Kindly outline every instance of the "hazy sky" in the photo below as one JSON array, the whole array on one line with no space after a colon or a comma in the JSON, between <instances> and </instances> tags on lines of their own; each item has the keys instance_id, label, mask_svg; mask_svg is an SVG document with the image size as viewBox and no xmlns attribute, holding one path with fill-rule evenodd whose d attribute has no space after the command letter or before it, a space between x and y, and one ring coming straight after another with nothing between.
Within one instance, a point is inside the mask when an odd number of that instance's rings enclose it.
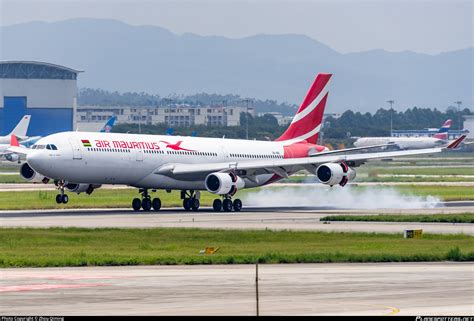
<instances>
[{"instance_id":1,"label":"hazy sky","mask_svg":"<svg viewBox=\"0 0 474 321\"><path fill-rule=\"evenodd\" d=\"M272 34L283 34L292 33L303 34L320 41L343 53L375 49L383 49L391 51L409 50L426 53L436 53L473 46L473 19L474 9L473 0L445 0L441 1L417 0L403 0L353 1L346 0L282 1L256 0L240 1L222 0L218 1L200 0L149 1L85 0L80 1L74 0L46 1L40 0L0 0L0 25L8 25L31 21L55 21L81 17L108 18L120 20L133 25L154 25L163 27L179 34L190 32L202 35L219 35L234 38L238 38L261 33Z\"/></svg>"}]
</instances>

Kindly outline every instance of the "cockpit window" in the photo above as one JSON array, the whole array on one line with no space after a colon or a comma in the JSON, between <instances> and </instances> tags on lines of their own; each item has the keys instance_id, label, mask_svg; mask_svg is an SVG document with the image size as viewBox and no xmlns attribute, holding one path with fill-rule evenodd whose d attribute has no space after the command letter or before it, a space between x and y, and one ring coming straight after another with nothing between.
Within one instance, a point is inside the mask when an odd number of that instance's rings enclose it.
<instances>
[{"instance_id":1,"label":"cockpit window","mask_svg":"<svg viewBox=\"0 0 474 321\"><path fill-rule=\"evenodd\" d=\"M47 144L46 147L46 149L51 150L57 150L57 147L53 144Z\"/></svg>"},{"instance_id":2,"label":"cockpit window","mask_svg":"<svg viewBox=\"0 0 474 321\"><path fill-rule=\"evenodd\" d=\"M37 149L45 149L46 146L44 145L37 145Z\"/></svg>"}]
</instances>

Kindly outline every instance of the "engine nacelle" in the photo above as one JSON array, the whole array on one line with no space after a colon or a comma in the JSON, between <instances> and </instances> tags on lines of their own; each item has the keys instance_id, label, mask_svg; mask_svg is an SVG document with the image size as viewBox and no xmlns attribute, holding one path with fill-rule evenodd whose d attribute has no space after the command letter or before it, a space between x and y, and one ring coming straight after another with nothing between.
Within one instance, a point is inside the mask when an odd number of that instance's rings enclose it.
<instances>
[{"instance_id":1,"label":"engine nacelle","mask_svg":"<svg viewBox=\"0 0 474 321\"><path fill-rule=\"evenodd\" d=\"M243 179L233 173L223 173L217 172L219 173L212 173L207 176L205 180L205 186L207 190L211 193L221 195L226 195L228 194L232 196L237 192L237 190L244 187L245 183Z\"/></svg>"},{"instance_id":2,"label":"engine nacelle","mask_svg":"<svg viewBox=\"0 0 474 321\"><path fill-rule=\"evenodd\" d=\"M38 173L31 168L28 164L29 163L24 163L20 168L20 175L26 180L35 183L43 182L42 183L46 184L49 182L49 178L46 177Z\"/></svg>"},{"instance_id":3,"label":"engine nacelle","mask_svg":"<svg viewBox=\"0 0 474 321\"><path fill-rule=\"evenodd\" d=\"M321 183L332 186L338 184L344 186L350 181L354 180L356 176L356 172L345 163L343 162L341 163L328 163L320 165L316 170L316 175Z\"/></svg>"},{"instance_id":4,"label":"engine nacelle","mask_svg":"<svg viewBox=\"0 0 474 321\"><path fill-rule=\"evenodd\" d=\"M15 162L19 161L20 158L18 154L13 153L11 154L7 154L4 156L6 160L13 162Z\"/></svg>"},{"instance_id":5,"label":"engine nacelle","mask_svg":"<svg viewBox=\"0 0 474 321\"><path fill-rule=\"evenodd\" d=\"M68 191L77 193L78 194L85 192L85 193L90 194L97 188L99 188L102 186L100 185L88 184L84 184L68 183L65 187Z\"/></svg>"}]
</instances>

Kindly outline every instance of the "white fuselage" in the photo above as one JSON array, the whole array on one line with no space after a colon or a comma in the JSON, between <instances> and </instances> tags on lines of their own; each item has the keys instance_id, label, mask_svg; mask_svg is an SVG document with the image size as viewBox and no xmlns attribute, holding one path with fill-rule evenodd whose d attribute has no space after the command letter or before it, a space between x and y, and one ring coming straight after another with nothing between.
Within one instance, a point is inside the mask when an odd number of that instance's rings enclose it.
<instances>
[{"instance_id":1,"label":"white fuselage","mask_svg":"<svg viewBox=\"0 0 474 321\"><path fill-rule=\"evenodd\" d=\"M65 132L48 136L36 142L36 148L28 152L27 159L28 164L37 172L51 179L59 179L74 183L101 184L121 184L144 188L167 189L186 189L205 190L205 175L197 173L182 175L163 175L155 173L161 166L174 163L189 164L202 164L249 160L284 158L283 142L255 141L214 138L106 133ZM253 187L267 184L274 174L260 174L257 180L245 180L245 187ZM55 146L57 150L45 148L51 144Z\"/></svg>"},{"instance_id":2,"label":"white fuselage","mask_svg":"<svg viewBox=\"0 0 474 321\"><path fill-rule=\"evenodd\" d=\"M377 145L388 144L392 143L397 145L401 149L418 149L438 147L446 143L444 140L439 139L431 137L363 137L357 139L354 143L354 147L361 147Z\"/></svg>"}]
</instances>

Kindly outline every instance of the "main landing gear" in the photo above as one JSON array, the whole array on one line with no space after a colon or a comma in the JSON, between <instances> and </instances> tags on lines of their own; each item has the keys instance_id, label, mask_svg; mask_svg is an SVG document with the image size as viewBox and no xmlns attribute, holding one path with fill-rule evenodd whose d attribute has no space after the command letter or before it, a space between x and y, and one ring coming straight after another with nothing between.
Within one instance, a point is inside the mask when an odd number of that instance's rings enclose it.
<instances>
[{"instance_id":1,"label":"main landing gear","mask_svg":"<svg viewBox=\"0 0 474 321\"><path fill-rule=\"evenodd\" d=\"M65 185L66 185L64 180L56 180L54 182L57 187L60 194L57 194L56 197L56 203L59 204L67 204L69 199L67 194L65 194L64 189Z\"/></svg>"},{"instance_id":2,"label":"main landing gear","mask_svg":"<svg viewBox=\"0 0 474 321\"><path fill-rule=\"evenodd\" d=\"M183 207L186 211L190 211L190 210L194 211L198 211L198 210L200 206L200 192L198 191L190 190L189 192L185 190L181 190L181 198L183 201Z\"/></svg>"},{"instance_id":3,"label":"main landing gear","mask_svg":"<svg viewBox=\"0 0 474 321\"><path fill-rule=\"evenodd\" d=\"M139 189L139 193L141 193L142 197L142 199L138 198L134 198L132 202L132 207L134 211L139 211L141 207L143 210L147 212L151 210L152 209L155 211L159 211L161 207L161 201L159 198L155 198L151 199L150 195L148 193L148 189Z\"/></svg>"},{"instance_id":4,"label":"main landing gear","mask_svg":"<svg viewBox=\"0 0 474 321\"><path fill-rule=\"evenodd\" d=\"M213 207L214 211L219 212L221 211L230 212L233 210L237 212L241 211L242 207L242 201L239 199L235 199L233 202L229 195L224 195L223 200L219 199L215 199L213 202Z\"/></svg>"}]
</instances>

